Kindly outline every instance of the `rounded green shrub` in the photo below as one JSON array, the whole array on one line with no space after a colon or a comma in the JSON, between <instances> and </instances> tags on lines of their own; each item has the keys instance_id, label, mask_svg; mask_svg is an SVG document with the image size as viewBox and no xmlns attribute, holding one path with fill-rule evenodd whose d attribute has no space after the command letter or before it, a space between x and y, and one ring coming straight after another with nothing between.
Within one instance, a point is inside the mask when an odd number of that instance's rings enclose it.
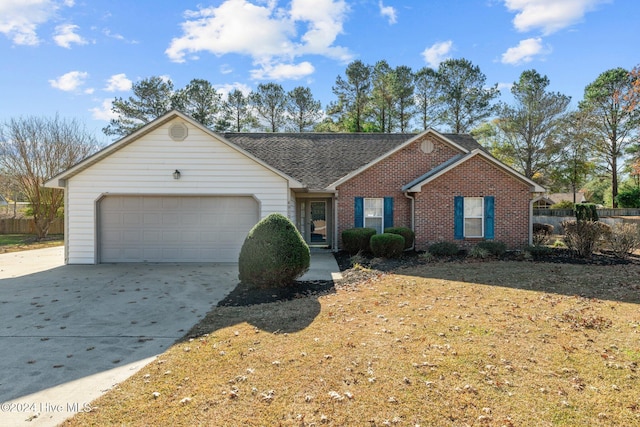
<instances>
[{"instance_id":1,"label":"rounded green shrub","mask_svg":"<svg viewBox=\"0 0 640 427\"><path fill-rule=\"evenodd\" d=\"M455 243L443 241L439 242L433 244L428 247L428 252L435 256L453 256L457 255L459 251L459 247Z\"/></svg>"},{"instance_id":2,"label":"rounded green shrub","mask_svg":"<svg viewBox=\"0 0 640 427\"><path fill-rule=\"evenodd\" d=\"M414 243L415 234L410 228L406 227L389 227L384 229L384 233L388 233L400 235L405 239L404 249L408 249L412 247Z\"/></svg>"},{"instance_id":3,"label":"rounded green shrub","mask_svg":"<svg viewBox=\"0 0 640 427\"><path fill-rule=\"evenodd\" d=\"M499 257L503 255L506 251L506 244L502 242L498 241L484 241L477 244L477 247L485 250L491 255Z\"/></svg>"},{"instance_id":4,"label":"rounded green shrub","mask_svg":"<svg viewBox=\"0 0 640 427\"><path fill-rule=\"evenodd\" d=\"M371 236L370 241L370 247L371 251L375 257L390 258L396 258L402 255L405 245L405 241L404 237L398 234L388 233L383 233Z\"/></svg>"},{"instance_id":5,"label":"rounded green shrub","mask_svg":"<svg viewBox=\"0 0 640 427\"><path fill-rule=\"evenodd\" d=\"M354 255L361 251L365 252L369 252L369 242L371 237L376 234L376 230L372 228L353 228L342 231L342 237L343 249L351 255Z\"/></svg>"},{"instance_id":6,"label":"rounded green shrub","mask_svg":"<svg viewBox=\"0 0 640 427\"><path fill-rule=\"evenodd\" d=\"M259 287L277 287L291 284L308 270L310 263L310 253L309 248L293 223L287 218L280 214L270 214L255 225L249 233L244 242L239 255L239 279L243 282Z\"/></svg>"}]
</instances>

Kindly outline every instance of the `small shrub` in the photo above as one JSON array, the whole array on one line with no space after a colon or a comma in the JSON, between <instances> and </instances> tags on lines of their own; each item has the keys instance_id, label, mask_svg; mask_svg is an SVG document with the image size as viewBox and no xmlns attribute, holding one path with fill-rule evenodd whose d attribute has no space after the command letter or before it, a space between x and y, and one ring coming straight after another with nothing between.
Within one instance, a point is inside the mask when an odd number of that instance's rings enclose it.
<instances>
[{"instance_id":1,"label":"small shrub","mask_svg":"<svg viewBox=\"0 0 640 427\"><path fill-rule=\"evenodd\" d=\"M549 224L539 223L533 223L533 244L537 246L545 244L553 233L554 229L553 225Z\"/></svg>"},{"instance_id":2,"label":"small shrub","mask_svg":"<svg viewBox=\"0 0 640 427\"><path fill-rule=\"evenodd\" d=\"M244 242L239 255L239 277L241 281L260 287L276 287L290 284L308 270L310 263L310 253L307 245L293 223L287 218L280 214L271 214L256 224L249 233Z\"/></svg>"},{"instance_id":3,"label":"small shrub","mask_svg":"<svg viewBox=\"0 0 640 427\"><path fill-rule=\"evenodd\" d=\"M433 244L428 247L428 252L435 256L454 256L458 254L459 250L458 246L455 243L443 241L439 242Z\"/></svg>"},{"instance_id":4,"label":"small shrub","mask_svg":"<svg viewBox=\"0 0 640 427\"><path fill-rule=\"evenodd\" d=\"M552 245L555 248L566 248L566 245L563 240L559 239L556 239Z\"/></svg>"},{"instance_id":5,"label":"small shrub","mask_svg":"<svg viewBox=\"0 0 640 427\"><path fill-rule=\"evenodd\" d=\"M356 265L360 265L360 266L366 263L368 259L364 256L362 252L358 252L358 253L350 257L350 262L352 267L356 268Z\"/></svg>"},{"instance_id":6,"label":"small shrub","mask_svg":"<svg viewBox=\"0 0 640 427\"><path fill-rule=\"evenodd\" d=\"M405 239L404 249L408 249L412 247L414 243L415 234L410 228L406 227L389 227L384 229L384 233L388 233L400 235Z\"/></svg>"},{"instance_id":7,"label":"small shrub","mask_svg":"<svg viewBox=\"0 0 640 427\"><path fill-rule=\"evenodd\" d=\"M506 244L502 242L498 241L484 241L477 244L477 247L485 250L491 255L498 257L503 256L506 251Z\"/></svg>"},{"instance_id":8,"label":"small shrub","mask_svg":"<svg viewBox=\"0 0 640 427\"><path fill-rule=\"evenodd\" d=\"M596 205L592 203L583 203L575 205L575 213L577 221L589 221L594 222L599 220Z\"/></svg>"},{"instance_id":9,"label":"small shrub","mask_svg":"<svg viewBox=\"0 0 640 427\"><path fill-rule=\"evenodd\" d=\"M371 251L375 257L392 258L396 258L402 255L405 245L405 241L404 237L398 234L388 233L383 233L371 236L370 241L370 245Z\"/></svg>"},{"instance_id":10,"label":"small shrub","mask_svg":"<svg viewBox=\"0 0 640 427\"><path fill-rule=\"evenodd\" d=\"M574 209L574 203L571 201L565 200L563 200L559 202L551 205L549 209Z\"/></svg>"},{"instance_id":11,"label":"small shrub","mask_svg":"<svg viewBox=\"0 0 640 427\"><path fill-rule=\"evenodd\" d=\"M597 248L604 229L602 223L591 221L578 221L572 220L562 222L562 226L565 231L565 242L567 246L577 257L584 258L589 258Z\"/></svg>"},{"instance_id":12,"label":"small shrub","mask_svg":"<svg viewBox=\"0 0 640 427\"><path fill-rule=\"evenodd\" d=\"M472 258L481 259L485 259L489 257L490 253L487 249L483 248L478 245L474 246L469 253L469 256Z\"/></svg>"},{"instance_id":13,"label":"small shrub","mask_svg":"<svg viewBox=\"0 0 640 427\"><path fill-rule=\"evenodd\" d=\"M427 251L425 252L420 254L419 257L422 260L428 263L429 262L431 262L435 260L435 256L431 253Z\"/></svg>"},{"instance_id":14,"label":"small shrub","mask_svg":"<svg viewBox=\"0 0 640 427\"><path fill-rule=\"evenodd\" d=\"M376 235L376 230L372 228L353 228L342 231L342 235L343 249L351 255L355 255L359 252L369 252L369 243L371 236Z\"/></svg>"},{"instance_id":15,"label":"small shrub","mask_svg":"<svg viewBox=\"0 0 640 427\"><path fill-rule=\"evenodd\" d=\"M640 231L637 224L628 224L620 223L613 226L608 236L607 240L611 249L616 257L625 259L636 249L640 248Z\"/></svg>"}]
</instances>

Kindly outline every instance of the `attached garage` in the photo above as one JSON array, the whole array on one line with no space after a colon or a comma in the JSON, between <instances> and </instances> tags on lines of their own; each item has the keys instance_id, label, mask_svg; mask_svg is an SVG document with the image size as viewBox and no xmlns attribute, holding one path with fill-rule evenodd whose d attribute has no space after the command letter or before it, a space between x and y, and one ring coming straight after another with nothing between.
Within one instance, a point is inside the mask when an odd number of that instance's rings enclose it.
<instances>
[{"instance_id":1,"label":"attached garage","mask_svg":"<svg viewBox=\"0 0 640 427\"><path fill-rule=\"evenodd\" d=\"M249 196L207 196L107 195L98 202L98 240L99 262L104 263L129 262L237 262L239 253L245 237L259 219L259 207L256 200Z\"/></svg>"}]
</instances>

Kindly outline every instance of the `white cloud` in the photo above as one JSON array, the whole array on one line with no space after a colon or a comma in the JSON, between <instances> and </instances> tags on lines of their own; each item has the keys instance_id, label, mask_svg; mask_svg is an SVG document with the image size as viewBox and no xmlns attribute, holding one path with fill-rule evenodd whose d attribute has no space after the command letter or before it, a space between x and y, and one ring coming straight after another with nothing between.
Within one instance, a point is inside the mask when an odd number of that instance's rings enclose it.
<instances>
[{"instance_id":1,"label":"white cloud","mask_svg":"<svg viewBox=\"0 0 640 427\"><path fill-rule=\"evenodd\" d=\"M186 20L181 24L183 35L173 39L165 52L170 59L175 62L197 59L199 52L207 52L218 56L233 53L250 56L260 69L252 72L257 75L265 75L271 72L282 75L290 74L296 76L308 70L310 66L290 65L296 57L309 54L320 55L347 62L352 57L347 48L335 45L336 37L343 32L343 24L349 10L345 0L292 0L288 9L276 6L276 1L257 1L253 3L248 0L225 0L217 7L202 8L196 11L186 11L185 16Z\"/></svg>"},{"instance_id":2,"label":"white cloud","mask_svg":"<svg viewBox=\"0 0 640 427\"><path fill-rule=\"evenodd\" d=\"M71 44L74 43L81 45L87 44L87 41L75 32L75 31L80 28L76 25L70 24L64 24L56 27L56 33L53 38L56 44L62 47L69 49L71 48Z\"/></svg>"},{"instance_id":3,"label":"white cloud","mask_svg":"<svg viewBox=\"0 0 640 427\"><path fill-rule=\"evenodd\" d=\"M114 98L109 98L103 100L99 107L95 107L88 110L92 113L92 118L98 120L111 121L109 120L117 118L117 114L112 111L112 105Z\"/></svg>"},{"instance_id":4,"label":"white cloud","mask_svg":"<svg viewBox=\"0 0 640 427\"><path fill-rule=\"evenodd\" d=\"M298 80L311 74L316 70L311 63L305 61L298 64L277 64L273 65L269 64L264 64L261 68L257 69L251 70L251 75L254 80L274 80L278 81L283 80Z\"/></svg>"},{"instance_id":5,"label":"white cloud","mask_svg":"<svg viewBox=\"0 0 640 427\"><path fill-rule=\"evenodd\" d=\"M499 82L497 85L497 89L500 90L507 89L505 90L510 91L513 86L513 83L509 83Z\"/></svg>"},{"instance_id":6,"label":"white cloud","mask_svg":"<svg viewBox=\"0 0 640 427\"><path fill-rule=\"evenodd\" d=\"M37 30L38 26L48 21L53 17L60 6L59 2L52 0L2 0L0 3L0 31L17 45L29 45L34 46L39 44L40 40L37 34Z\"/></svg>"},{"instance_id":7,"label":"white cloud","mask_svg":"<svg viewBox=\"0 0 640 427\"><path fill-rule=\"evenodd\" d=\"M223 64L219 67L219 71L223 74L229 74L233 72L233 68L228 64Z\"/></svg>"},{"instance_id":8,"label":"white cloud","mask_svg":"<svg viewBox=\"0 0 640 427\"><path fill-rule=\"evenodd\" d=\"M222 95L222 99L226 99L230 92L236 89L240 90L247 97L251 91L251 88L247 85L243 83L235 82L236 83L219 85L214 85L215 90Z\"/></svg>"},{"instance_id":9,"label":"white cloud","mask_svg":"<svg viewBox=\"0 0 640 427\"><path fill-rule=\"evenodd\" d=\"M449 58L449 54L451 51L454 43L450 40L442 42L438 42L427 48L423 51L422 56L424 57L425 61L430 67L435 68L443 61Z\"/></svg>"},{"instance_id":10,"label":"white cloud","mask_svg":"<svg viewBox=\"0 0 640 427\"><path fill-rule=\"evenodd\" d=\"M397 14L396 9L391 6L384 6L382 0L380 0L379 3L379 7L381 16L385 17L389 20L388 21L389 24L393 24L397 23Z\"/></svg>"},{"instance_id":11,"label":"white cloud","mask_svg":"<svg viewBox=\"0 0 640 427\"><path fill-rule=\"evenodd\" d=\"M131 89L132 85L132 81L126 77L126 74L122 73L120 74L112 75L107 82L107 86L103 90L109 92L123 91L127 91Z\"/></svg>"},{"instance_id":12,"label":"white cloud","mask_svg":"<svg viewBox=\"0 0 640 427\"><path fill-rule=\"evenodd\" d=\"M75 91L79 89L85 82L85 81L88 76L87 72L76 71L72 71L65 74L61 76L54 80L48 80L52 87L64 91Z\"/></svg>"},{"instance_id":13,"label":"white cloud","mask_svg":"<svg viewBox=\"0 0 640 427\"><path fill-rule=\"evenodd\" d=\"M533 60L535 56L548 54L552 49L543 47L541 38L528 38L530 39L521 40L517 46L509 48L502 56L501 62L505 64L517 65L529 62Z\"/></svg>"},{"instance_id":14,"label":"white cloud","mask_svg":"<svg viewBox=\"0 0 640 427\"><path fill-rule=\"evenodd\" d=\"M595 9L600 4L607 3L611 0L505 0L505 5L510 12L518 12L513 21L515 29L522 32L530 31L534 29L541 29L544 35L553 33L581 21L586 13Z\"/></svg>"}]
</instances>

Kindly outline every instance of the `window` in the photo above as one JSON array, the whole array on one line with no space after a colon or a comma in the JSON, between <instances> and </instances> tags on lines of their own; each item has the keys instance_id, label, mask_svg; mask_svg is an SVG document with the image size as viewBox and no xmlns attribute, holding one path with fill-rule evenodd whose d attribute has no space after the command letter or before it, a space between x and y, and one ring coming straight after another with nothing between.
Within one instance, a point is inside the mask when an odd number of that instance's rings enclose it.
<instances>
[{"instance_id":1,"label":"window","mask_svg":"<svg viewBox=\"0 0 640 427\"><path fill-rule=\"evenodd\" d=\"M495 196L475 197L470 197L454 196L454 239L459 240L466 238L477 238L494 239L495 219Z\"/></svg>"},{"instance_id":2,"label":"window","mask_svg":"<svg viewBox=\"0 0 640 427\"><path fill-rule=\"evenodd\" d=\"M372 228L376 229L376 233L383 233L383 227L384 205L382 198L364 198L364 227Z\"/></svg>"},{"instance_id":3,"label":"window","mask_svg":"<svg viewBox=\"0 0 640 427\"><path fill-rule=\"evenodd\" d=\"M483 203L483 198L479 197L464 197L464 237L484 237L483 228L483 214L484 210Z\"/></svg>"}]
</instances>

